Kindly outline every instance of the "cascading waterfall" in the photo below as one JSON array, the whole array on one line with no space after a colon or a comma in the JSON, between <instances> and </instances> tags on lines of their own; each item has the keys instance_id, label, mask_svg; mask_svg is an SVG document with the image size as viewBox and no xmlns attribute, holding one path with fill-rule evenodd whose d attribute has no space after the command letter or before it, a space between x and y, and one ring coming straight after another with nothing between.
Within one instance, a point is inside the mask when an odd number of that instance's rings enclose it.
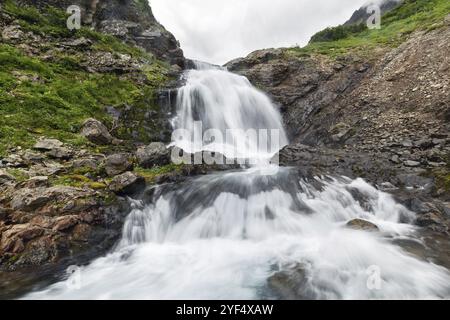
<instances>
[{"instance_id":1,"label":"cascading waterfall","mask_svg":"<svg viewBox=\"0 0 450 320\"><path fill-rule=\"evenodd\" d=\"M281 298L272 284L280 272L296 272L302 276L294 291L296 298L315 299L372 299L446 298L450 296L450 274L446 269L408 253L395 244L396 239L417 241L417 229L412 224L416 215L395 202L391 196L376 189L360 179L322 177L308 180L298 175L295 169L281 168L273 175L261 175L257 167L244 170L213 174L190 179L180 184L155 187L143 201L133 201L134 208L124 226L122 239L113 252L82 268L79 277L79 287L73 285L74 276L38 292L30 293L25 299L262 299ZM219 69L190 70L185 87L180 89L178 114L174 127L189 129L194 120L201 120L205 128L217 128L222 131L231 128L281 129L281 145L287 143L278 113L266 96L252 87L246 79ZM348 229L345 223L356 218L367 220L377 225L381 229L377 232ZM379 285L375 288L368 285L370 273L374 266L379 272ZM181 139L174 142L177 146L190 148L189 139ZM277 282L276 286L292 286L288 283ZM208 146L215 151L224 146ZM256 142L247 139L247 146Z\"/></svg>"},{"instance_id":2,"label":"cascading waterfall","mask_svg":"<svg viewBox=\"0 0 450 320\"><path fill-rule=\"evenodd\" d=\"M288 143L285 131L284 131L280 114L266 95L252 86L247 78L228 72L224 69L197 62L197 69L188 71L186 85L179 90L177 101L177 115L173 121L174 129L184 129L184 134L175 137L173 144L188 152L211 151L218 152L230 158L270 159L271 156ZM202 131L214 130L220 133L221 141L203 141ZM267 142L263 143L257 133L267 133ZM196 123L201 123L201 132L196 132ZM271 140L272 136L270 133L276 133L276 138ZM256 135L248 134L248 130L252 130Z\"/></svg>"}]
</instances>

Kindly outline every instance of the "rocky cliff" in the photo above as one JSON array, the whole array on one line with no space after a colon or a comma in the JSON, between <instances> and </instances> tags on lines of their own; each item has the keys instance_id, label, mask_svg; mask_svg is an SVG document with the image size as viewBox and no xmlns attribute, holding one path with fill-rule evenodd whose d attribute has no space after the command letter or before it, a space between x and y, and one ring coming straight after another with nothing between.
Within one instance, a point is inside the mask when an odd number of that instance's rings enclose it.
<instances>
[{"instance_id":1,"label":"rocky cliff","mask_svg":"<svg viewBox=\"0 0 450 320\"><path fill-rule=\"evenodd\" d=\"M19 0L18 3L22 5L30 5L40 8L44 8L49 5L66 11L71 5L76 5L80 7L82 23L84 27L92 27L97 31L115 36L125 41L130 44L138 46L153 54L160 59L183 68L185 63L183 53L178 42L173 35L164 28L155 18L149 5L147 0L52 0L41 1L33 0Z\"/></svg>"}]
</instances>

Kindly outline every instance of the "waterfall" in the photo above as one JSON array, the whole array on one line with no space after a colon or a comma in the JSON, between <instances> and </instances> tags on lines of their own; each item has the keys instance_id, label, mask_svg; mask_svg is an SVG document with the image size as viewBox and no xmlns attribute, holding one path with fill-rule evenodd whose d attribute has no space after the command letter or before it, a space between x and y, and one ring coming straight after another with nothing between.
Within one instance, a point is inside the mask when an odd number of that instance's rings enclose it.
<instances>
[{"instance_id":1,"label":"waterfall","mask_svg":"<svg viewBox=\"0 0 450 320\"><path fill-rule=\"evenodd\" d=\"M122 239L111 253L80 269L80 273L40 291L28 294L25 299L272 299L281 298L273 285L280 273L288 274L297 272L302 277L294 287L295 297L307 299L389 299L450 298L450 274L446 269L407 252L396 244L397 240L418 242L417 229L412 223L416 215L394 201L391 196L378 190L361 179L352 180L344 177L317 177L313 179L305 179L293 168L282 168L272 175L261 175L259 170L251 168L191 178L180 184L157 186L148 198L133 202L134 208L125 222ZM173 142L187 149L192 148L193 122L199 119L205 128L215 128L223 132L230 128L247 129L280 129L280 145L288 143L278 113L267 96L251 86L247 79L220 69L204 68L188 72L186 85L180 89L177 117L173 120L175 128L184 128L189 135ZM345 225L352 219L363 219L377 225L380 231L353 230ZM232 139L246 139L245 148L253 148L257 141L235 135ZM229 151L225 145L207 145L208 149ZM288 279L274 285L289 288L293 283ZM71 285L76 279L80 287ZM269 157L263 149L262 157Z\"/></svg>"},{"instance_id":2,"label":"waterfall","mask_svg":"<svg viewBox=\"0 0 450 320\"><path fill-rule=\"evenodd\" d=\"M180 136L175 136L173 144L188 152L193 153L206 150L220 153L229 158L264 159L269 159L289 142L282 124L281 116L269 98L262 92L253 87L247 78L228 72L224 68L210 66L204 63L197 63L197 69L188 71L186 75L186 85L179 90L177 98L177 115L173 121L174 128L184 130ZM213 130L219 133L220 141L203 141L202 133L196 134L195 123L200 123L204 132ZM261 132L267 135L267 141L261 141ZM275 139L270 133L276 133Z\"/></svg>"}]
</instances>

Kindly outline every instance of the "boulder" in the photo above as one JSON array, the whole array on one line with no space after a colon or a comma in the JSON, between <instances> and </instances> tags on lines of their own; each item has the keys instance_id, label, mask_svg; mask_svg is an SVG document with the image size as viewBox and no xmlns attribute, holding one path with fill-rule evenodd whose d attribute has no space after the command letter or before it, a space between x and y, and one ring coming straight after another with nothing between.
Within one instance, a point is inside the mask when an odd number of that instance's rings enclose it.
<instances>
[{"instance_id":1,"label":"boulder","mask_svg":"<svg viewBox=\"0 0 450 320\"><path fill-rule=\"evenodd\" d=\"M110 190L118 194L125 195L132 195L137 193L145 187L145 179L139 176L138 176L131 172L127 172L113 178L109 186Z\"/></svg>"},{"instance_id":2,"label":"boulder","mask_svg":"<svg viewBox=\"0 0 450 320\"><path fill-rule=\"evenodd\" d=\"M60 141L56 139L42 139L36 143L33 147L35 149L41 151L52 151L53 149L60 148L63 146L63 143Z\"/></svg>"},{"instance_id":3,"label":"boulder","mask_svg":"<svg viewBox=\"0 0 450 320\"><path fill-rule=\"evenodd\" d=\"M312 291L308 289L308 278L306 270L305 265L299 264L294 267L284 270L278 272L268 278L268 285L271 290L278 296L282 299L287 300L295 300L314 299L315 295Z\"/></svg>"},{"instance_id":4,"label":"boulder","mask_svg":"<svg viewBox=\"0 0 450 320\"><path fill-rule=\"evenodd\" d=\"M347 227L355 230L368 231L379 231L379 230L378 226L373 223L366 220L360 219L353 219L346 224Z\"/></svg>"},{"instance_id":5,"label":"boulder","mask_svg":"<svg viewBox=\"0 0 450 320\"><path fill-rule=\"evenodd\" d=\"M0 185L13 181L15 181L15 177L10 174L4 170L0 169Z\"/></svg>"},{"instance_id":6,"label":"boulder","mask_svg":"<svg viewBox=\"0 0 450 320\"><path fill-rule=\"evenodd\" d=\"M114 139L109 132L105 125L99 121L91 118L92 119L87 119L84 123L81 131L81 135L85 137L90 141L96 144L103 145L111 144Z\"/></svg>"},{"instance_id":7,"label":"boulder","mask_svg":"<svg viewBox=\"0 0 450 320\"><path fill-rule=\"evenodd\" d=\"M48 176L37 176L30 178L30 179L23 183L23 187L26 188L30 188L30 189L42 187L48 187L49 185L49 181Z\"/></svg>"},{"instance_id":8,"label":"boulder","mask_svg":"<svg viewBox=\"0 0 450 320\"><path fill-rule=\"evenodd\" d=\"M72 150L68 149L70 148L62 147L58 147L54 148L47 153L50 157L57 159L66 160L71 158L73 154Z\"/></svg>"},{"instance_id":9,"label":"boulder","mask_svg":"<svg viewBox=\"0 0 450 320\"><path fill-rule=\"evenodd\" d=\"M105 169L108 175L111 176L115 176L123 173L127 171L133 170L133 166L132 157L130 154L126 153L120 153L118 154L114 154L107 157L105 163Z\"/></svg>"},{"instance_id":10,"label":"boulder","mask_svg":"<svg viewBox=\"0 0 450 320\"><path fill-rule=\"evenodd\" d=\"M154 142L147 146L138 148L136 155L139 165L144 168L151 168L155 166L161 166L166 165L170 163L170 152L163 143L159 142Z\"/></svg>"}]
</instances>

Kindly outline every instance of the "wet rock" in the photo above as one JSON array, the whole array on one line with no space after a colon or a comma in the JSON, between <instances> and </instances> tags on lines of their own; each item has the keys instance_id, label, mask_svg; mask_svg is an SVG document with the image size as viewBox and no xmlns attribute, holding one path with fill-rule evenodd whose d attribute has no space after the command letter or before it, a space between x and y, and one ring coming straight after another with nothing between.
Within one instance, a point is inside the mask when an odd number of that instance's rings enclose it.
<instances>
[{"instance_id":1,"label":"wet rock","mask_svg":"<svg viewBox=\"0 0 450 320\"><path fill-rule=\"evenodd\" d=\"M417 218L416 223L419 226L423 227L427 227L433 230L440 232L444 232L448 230L448 226L446 225L445 220L439 212L429 212L424 214L420 214Z\"/></svg>"},{"instance_id":2,"label":"wet rock","mask_svg":"<svg viewBox=\"0 0 450 320\"><path fill-rule=\"evenodd\" d=\"M163 143L159 142L154 142L145 147L141 147L136 151L136 155L139 165L144 168L151 168L155 166L162 166L166 165L170 163L170 152Z\"/></svg>"},{"instance_id":3,"label":"wet rock","mask_svg":"<svg viewBox=\"0 0 450 320\"><path fill-rule=\"evenodd\" d=\"M379 231L379 230L378 226L373 223L366 220L360 219L354 219L346 223L346 225L347 227L355 230L370 231Z\"/></svg>"},{"instance_id":4,"label":"wet rock","mask_svg":"<svg viewBox=\"0 0 450 320\"><path fill-rule=\"evenodd\" d=\"M96 144L103 145L111 144L114 139L107 129L105 125L103 125L100 121L91 118L85 121L82 128L81 133L86 138L90 141Z\"/></svg>"},{"instance_id":5,"label":"wet rock","mask_svg":"<svg viewBox=\"0 0 450 320\"><path fill-rule=\"evenodd\" d=\"M105 163L105 169L108 175L111 176L115 176L123 173L127 171L133 170L133 163L131 154L125 153L121 153L119 154L114 154L110 156L107 157Z\"/></svg>"},{"instance_id":6,"label":"wet rock","mask_svg":"<svg viewBox=\"0 0 450 320\"><path fill-rule=\"evenodd\" d=\"M295 300L314 299L314 294L307 288L308 280L307 274L303 265L300 264L290 269L278 272L271 276L268 280L268 284L274 293L282 299L287 300Z\"/></svg>"},{"instance_id":7,"label":"wet rock","mask_svg":"<svg viewBox=\"0 0 450 320\"><path fill-rule=\"evenodd\" d=\"M131 172L127 172L115 177L114 177L109 186L110 190L116 193L124 195L132 195L137 193L143 190L145 186L145 179L139 176L138 176Z\"/></svg>"},{"instance_id":8,"label":"wet rock","mask_svg":"<svg viewBox=\"0 0 450 320\"><path fill-rule=\"evenodd\" d=\"M426 193L430 192L433 189L434 185L434 179L432 178L422 176L415 174L400 174L396 176L396 177L401 185L405 187L406 188L423 189Z\"/></svg>"},{"instance_id":9,"label":"wet rock","mask_svg":"<svg viewBox=\"0 0 450 320\"><path fill-rule=\"evenodd\" d=\"M36 143L33 147L35 149L41 151L51 151L55 149L63 147L63 143L60 141L56 139L42 139Z\"/></svg>"}]
</instances>

